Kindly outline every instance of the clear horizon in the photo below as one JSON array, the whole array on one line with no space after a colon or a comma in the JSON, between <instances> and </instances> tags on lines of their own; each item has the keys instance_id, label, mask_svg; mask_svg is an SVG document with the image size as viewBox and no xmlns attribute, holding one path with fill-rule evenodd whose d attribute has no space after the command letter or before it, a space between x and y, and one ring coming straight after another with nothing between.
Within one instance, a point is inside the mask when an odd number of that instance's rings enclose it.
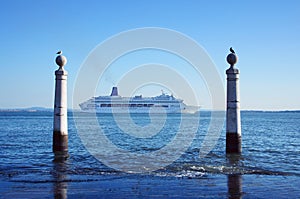
<instances>
[{"instance_id":1,"label":"clear horizon","mask_svg":"<svg viewBox=\"0 0 300 199\"><path fill-rule=\"evenodd\" d=\"M58 68L54 62L57 50L62 50L68 61L65 67L68 72L68 107L73 108L73 91L79 71L90 52L97 46L109 38L122 32L138 28L155 27L170 29L181 33L191 38L203 47L215 65L225 88L226 84L225 70L229 67L226 59L230 46L234 48L239 58L236 66L240 71L241 110L268 110L273 111L300 110L300 77L299 57L300 51L300 24L299 1L254 1L248 2L232 1L228 2L184 1L162 1L155 0L150 2L142 1L92 1L88 3L68 1L61 2L56 0L51 2L30 0L26 1L15 0L2 2L2 9L0 13L1 35L1 67L2 71L0 109L8 109L38 107L52 108L54 99L54 71ZM124 74L142 64L157 63L166 65L184 77L195 91L196 100L193 100L190 93L181 90L176 97L183 99L189 105L202 105L204 110L210 108L210 94L206 87L205 79L195 75L189 65L182 60L167 53L147 50L128 54L115 61L107 71L102 81L96 86L95 95L109 95L112 86L118 85ZM161 85L140 86L136 91L144 96L151 96L159 94L161 88L168 90ZM133 93L126 89L126 85L121 85L119 93L123 96L131 96ZM139 78L144 79L148 74Z\"/></svg>"},{"instance_id":2,"label":"clear horizon","mask_svg":"<svg viewBox=\"0 0 300 199\"><path fill-rule=\"evenodd\" d=\"M276 109L278 110L270 109L239 109L242 111L259 111L265 112L263 111L270 112L284 112L295 111L299 112L300 110L300 109ZM53 107L47 107L37 106L35 107L18 107L2 108L0 106L0 111L11 110L20 110L27 109L31 110L42 109L53 109ZM210 109L200 108L200 111L226 111L224 110L212 110ZM74 108L76 109L70 108L67 109L70 110L80 110L80 108Z\"/></svg>"}]
</instances>

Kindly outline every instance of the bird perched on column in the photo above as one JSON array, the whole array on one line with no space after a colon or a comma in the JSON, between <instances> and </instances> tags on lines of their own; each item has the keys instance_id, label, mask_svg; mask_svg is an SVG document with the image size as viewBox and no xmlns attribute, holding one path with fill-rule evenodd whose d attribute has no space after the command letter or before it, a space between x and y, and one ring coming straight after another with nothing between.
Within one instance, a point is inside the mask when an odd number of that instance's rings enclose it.
<instances>
[{"instance_id":1,"label":"bird perched on column","mask_svg":"<svg viewBox=\"0 0 300 199\"><path fill-rule=\"evenodd\" d=\"M230 52L235 54L235 52L231 46L230 48Z\"/></svg>"}]
</instances>

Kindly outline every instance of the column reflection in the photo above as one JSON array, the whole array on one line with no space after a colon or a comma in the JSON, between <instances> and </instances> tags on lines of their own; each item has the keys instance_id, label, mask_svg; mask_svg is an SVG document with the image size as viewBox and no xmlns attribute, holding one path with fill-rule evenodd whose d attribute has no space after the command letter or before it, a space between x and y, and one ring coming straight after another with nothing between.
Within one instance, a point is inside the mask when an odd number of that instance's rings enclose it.
<instances>
[{"instance_id":1,"label":"column reflection","mask_svg":"<svg viewBox=\"0 0 300 199\"><path fill-rule=\"evenodd\" d=\"M229 199L241 199L242 197L242 176L238 169L234 170L236 171L232 171L232 174L228 174L227 177L228 196ZM228 164L234 168L239 168L241 165L241 157L242 156L233 154L234 155L227 155Z\"/></svg>"},{"instance_id":2,"label":"column reflection","mask_svg":"<svg viewBox=\"0 0 300 199\"><path fill-rule=\"evenodd\" d=\"M53 161L53 170L52 174L54 179L53 190L54 198L57 199L67 199L67 164L66 160L57 160L57 159Z\"/></svg>"},{"instance_id":3,"label":"column reflection","mask_svg":"<svg viewBox=\"0 0 300 199\"><path fill-rule=\"evenodd\" d=\"M232 174L228 175L227 183L228 189L228 198L231 199L241 199L242 197L242 178L240 174Z\"/></svg>"}]
</instances>

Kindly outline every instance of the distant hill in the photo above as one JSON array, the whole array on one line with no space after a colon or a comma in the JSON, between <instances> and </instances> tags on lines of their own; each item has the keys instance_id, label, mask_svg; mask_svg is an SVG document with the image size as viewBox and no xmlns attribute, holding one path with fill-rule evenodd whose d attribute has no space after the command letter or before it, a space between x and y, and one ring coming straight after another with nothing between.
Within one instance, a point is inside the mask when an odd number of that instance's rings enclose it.
<instances>
[{"instance_id":1,"label":"distant hill","mask_svg":"<svg viewBox=\"0 0 300 199\"><path fill-rule=\"evenodd\" d=\"M47 112L49 111L50 112L54 110L52 108L38 107L30 107L28 108L10 108L6 109L0 108L0 112L18 112L22 111L29 112L33 112L42 111Z\"/></svg>"}]
</instances>

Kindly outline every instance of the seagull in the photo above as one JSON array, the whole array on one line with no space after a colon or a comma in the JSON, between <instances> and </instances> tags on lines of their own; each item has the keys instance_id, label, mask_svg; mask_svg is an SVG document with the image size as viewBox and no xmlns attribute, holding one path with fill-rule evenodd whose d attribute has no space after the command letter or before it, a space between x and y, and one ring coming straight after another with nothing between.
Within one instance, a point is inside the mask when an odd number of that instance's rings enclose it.
<instances>
[{"instance_id":1,"label":"seagull","mask_svg":"<svg viewBox=\"0 0 300 199\"><path fill-rule=\"evenodd\" d=\"M59 51L55 54L61 55L62 53L62 51Z\"/></svg>"},{"instance_id":2,"label":"seagull","mask_svg":"<svg viewBox=\"0 0 300 199\"><path fill-rule=\"evenodd\" d=\"M230 52L235 54L235 52L231 46L230 48Z\"/></svg>"}]
</instances>

